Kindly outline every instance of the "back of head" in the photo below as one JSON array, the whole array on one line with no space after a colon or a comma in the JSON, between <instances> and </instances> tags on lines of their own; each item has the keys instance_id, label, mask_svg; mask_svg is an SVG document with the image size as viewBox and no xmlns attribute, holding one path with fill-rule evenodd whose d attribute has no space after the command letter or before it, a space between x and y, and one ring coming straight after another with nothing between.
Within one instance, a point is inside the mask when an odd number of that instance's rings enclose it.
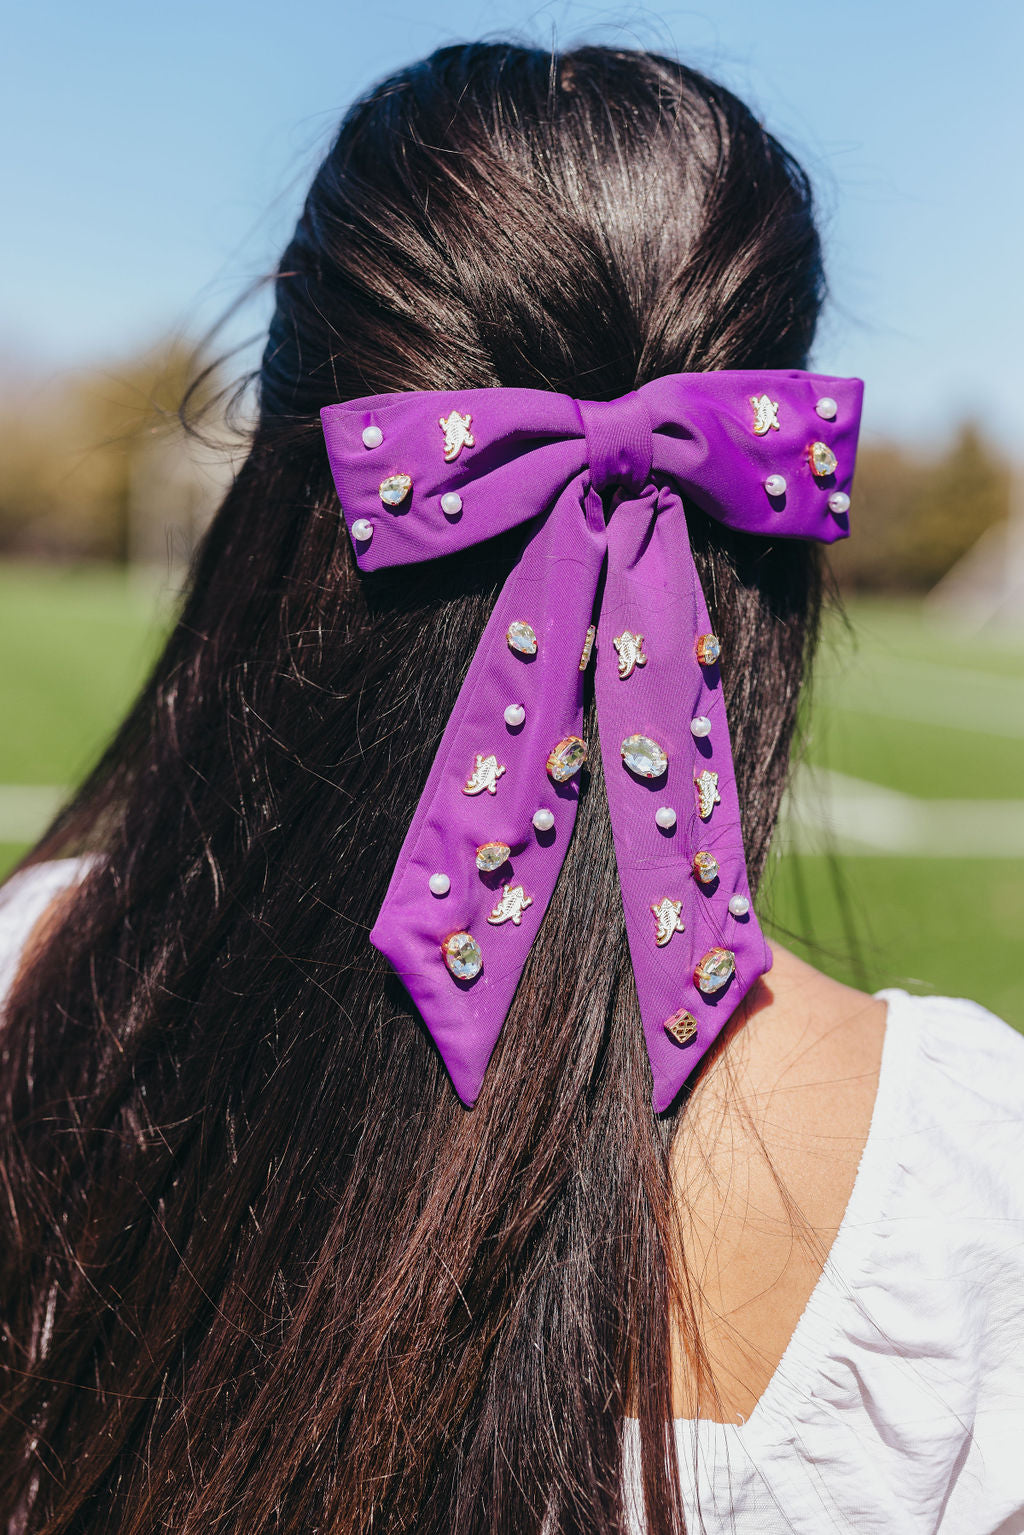
<instances>
[{"instance_id":1,"label":"back of head","mask_svg":"<svg viewBox=\"0 0 1024 1535\"><path fill-rule=\"evenodd\" d=\"M562 875L474 1110L463 1110L402 988L366 940L442 730L520 536L509 536L433 563L359 577L338 511L318 426L320 406L372 392L524 385L606 400L670 371L802 366L822 298L819 249L804 175L735 97L675 61L590 47L559 57L502 44L448 48L382 84L352 109L316 177L280 270L251 452L207 537L181 619L152 678L102 763L34 856L94 847L106 854L21 983L11 1006L2 1156L8 1179L0 1302L13 1343L0 1430L0 1505L20 1530L439 1531L619 1530L621 1421L631 1402L641 1417L651 1529L682 1527L663 1421L671 1415L667 1306L687 1276L672 1248L667 1149L681 1106L656 1120L623 924L600 763L595 761ZM724 683L751 880L757 885L777 814L820 595L816 550L732 533L692 511L690 536L715 630L724 640Z\"/></svg>"}]
</instances>

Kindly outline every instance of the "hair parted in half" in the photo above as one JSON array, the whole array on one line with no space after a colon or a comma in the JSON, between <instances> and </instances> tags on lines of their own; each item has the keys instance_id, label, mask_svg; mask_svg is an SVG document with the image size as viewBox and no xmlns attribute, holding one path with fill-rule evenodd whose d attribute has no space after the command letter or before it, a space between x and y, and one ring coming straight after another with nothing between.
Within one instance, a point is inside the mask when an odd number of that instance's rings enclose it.
<instances>
[{"instance_id":1,"label":"hair parted in half","mask_svg":"<svg viewBox=\"0 0 1024 1535\"><path fill-rule=\"evenodd\" d=\"M808 181L736 97L673 59L590 46L559 56L502 43L448 47L381 84L351 110L315 179L279 272L251 449L201 548L180 618L150 679L103 759L29 861L94 850L103 854L25 968L4 1023L0 1225L0 1507L9 1535L313 1535L594 1535L625 1530L621 1458L626 1414L638 1415L647 1519L655 1535L684 1529L670 1420L669 1313L678 1306L690 1356L701 1356L685 1297L696 1280L676 1246L668 1150L685 1101L654 1117L598 754L564 867L475 1109L463 1109L402 987L367 938L444 726L520 534L422 566L357 575L330 478L317 411L330 402L382 391L527 385L607 400L669 371L803 366L822 297L822 271ZM751 879L756 887L776 820L821 599L817 548L730 532L691 510L695 561L724 651L724 686Z\"/></svg>"}]
</instances>

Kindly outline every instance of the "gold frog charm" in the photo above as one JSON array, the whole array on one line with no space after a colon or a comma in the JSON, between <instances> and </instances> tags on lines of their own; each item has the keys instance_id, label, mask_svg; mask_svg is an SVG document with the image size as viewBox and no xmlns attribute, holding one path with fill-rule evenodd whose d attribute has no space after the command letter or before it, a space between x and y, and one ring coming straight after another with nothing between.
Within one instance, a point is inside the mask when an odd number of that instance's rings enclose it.
<instances>
[{"instance_id":1,"label":"gold frog charm","mask_svg":"<svg viewBox=\"0 0 1024 1535\"><path fill-rule=\"evenodd\" d=\"M475 440L471 432L472 417L468 414L463 416L454 408L447 418L439 418L439 425L444 433L444 462L452 462L458 457L463 447L475 447Z\"/></svg>"},{"instance_id":2,"label":"gold frog charm","mask_svg":"<svg viewBox=\"0 0 1024 1535\"><path fill-rule=\"evenodd\" d=\"M706 820L711 816L714 806L721 802L718 787L718 772L706 769L694 778L698 812L701 820Z\"/></svg>"},{"instance_id":3,"label":"gold frog charm","mask_svg":"<svg viewBox=\"0 0 1024 1535\"><path fill-rule=\"evenodd\" d=\"M523 911L534 903L531 896L526 895L522 885L511 886L507 884L502 887L502 894L497 903L487 918L488 924L499 925L510 920L517 928L521 922Z\"/></svg>"},{"instance_id":4,"label":"gold frog charm","mask_svg":"<svg viewBox=\"0 0 1024 1535\"><path fill-rule=\"evenodd\" d=\"M665 897L659 903L651 905L650 909L656 920L656 942L659 947L665 946L676 932L685 932L685 926L681 917L682 902Z\"/></svg>"},{"instance_id":5,"label":"gold frog charm","mask_svg":"<svg viewBox=\"0 0 1024 1535\"><path fill-rule=\"evenodd\" d=\"M778 417L779 402L773 402L767 394L750 397L750 403L754 408L755 416L752 430L756 436L764 436L771 430L780 430L780 425Z\"/></svg>"},{"instance_id":6,"label":"gold frog charm","mask_svg":"<svg viewBox=\"0 0 1024 1535\"><path fill-rule=\"evenodd\" d=\"M643 653L643 635L626 630L620 636L613 638L613 644L618 656L618 672L620 679L627 679L636 667L645 667L648 657Z\"/></svg>"},{"instance_id":7,"label":"gold frog charm","mask_svg":"<svg viewBox=\"0 0 1024 1535\"><path fill-rule=\"evenodd\" d=\"M496 781L506 772L505 765L499 765L495 754L476 753L474 759L474 767L463 788L463 794L476 795L486 791L492 795L496 795Z\"/></svg>"}]
</instances>

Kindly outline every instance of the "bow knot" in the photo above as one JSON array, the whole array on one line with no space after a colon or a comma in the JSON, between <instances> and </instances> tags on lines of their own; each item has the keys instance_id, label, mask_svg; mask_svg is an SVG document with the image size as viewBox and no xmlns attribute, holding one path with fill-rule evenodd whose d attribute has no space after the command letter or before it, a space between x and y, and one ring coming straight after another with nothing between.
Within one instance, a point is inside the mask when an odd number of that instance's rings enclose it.
<instances>
[{"instance_id":1,"label":"bow knot","mask_svg":"<svg viewBox=\"0 0 1024 1535\"><path fill-rule=\"evenodd\" d=\"M612 401L577 401L584 434L591 486L598 495L618 488L626 495L638 496L647 485L653 465L654 441L651 419L641 395L635 391Z\"/></svg>"},{"instance_id":2,"label":"bow knot","mask_svg":"<svg viewBox=\"0 0 1024 1535\"><path fill-rule=\"evenodd\" d=\"M524 548L499 595L444 732L370 938L403 978L465 1103L473 1103L557 879L573 828L583 760L583 672L593 665L599 739L630 949L652 1074L654 1109L666 1108L772 958L752 909L715 638L688 542L684 496L725 525L765 537L844 538L861 408L862 383L793 371L672 374L608 403L534 390L501 389L380 395L326 407L321 413L332 471L362 570L433 559L525 524ZM604 518L605 491L629 501L629 516Z\"/></svg>"}]
</instances>

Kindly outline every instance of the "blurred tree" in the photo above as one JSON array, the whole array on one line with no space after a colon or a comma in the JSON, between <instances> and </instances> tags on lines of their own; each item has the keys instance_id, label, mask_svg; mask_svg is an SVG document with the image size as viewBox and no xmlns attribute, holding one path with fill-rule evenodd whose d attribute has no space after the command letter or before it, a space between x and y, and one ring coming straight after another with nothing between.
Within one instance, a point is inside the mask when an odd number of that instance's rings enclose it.
<instances>
[{"instance_id":1,"label":"blurred tree","mask_svg":"<svg viewBox=\"0 0 1024 1535\"><path fill-rule=\"evenodd\" d=\"M912 592L929 590L956 563L988 528L1008 517L1010 482L1009 466L987 442L975 424L966 421L944 453L925 457L892 442L864 443L859 451L851 511L853 536L831 549L832 566L841 585L847 589Z\"/></svg>"},{"instance_id":2,"label":"blurred tree","mask_svg":"<svg viewBox=\"0 0 1024 1535\"><path fill-rule=\"evenodd\" d=\"M46 385L17 392L10 383L0 393L0 551L17 555L130 562L144 547L147 558L156 558L163 536L159 529L145 536L147 483L153 487L153 520L194 529L211 497L201 475L189 471L199 454L186 440L176 412L189 386L202 367L192 347L175 340L152 348L114 368L83 371ZM217 383L211 375L198 391L199 407L212 397Z\"/></svg>"}]
</instances>

